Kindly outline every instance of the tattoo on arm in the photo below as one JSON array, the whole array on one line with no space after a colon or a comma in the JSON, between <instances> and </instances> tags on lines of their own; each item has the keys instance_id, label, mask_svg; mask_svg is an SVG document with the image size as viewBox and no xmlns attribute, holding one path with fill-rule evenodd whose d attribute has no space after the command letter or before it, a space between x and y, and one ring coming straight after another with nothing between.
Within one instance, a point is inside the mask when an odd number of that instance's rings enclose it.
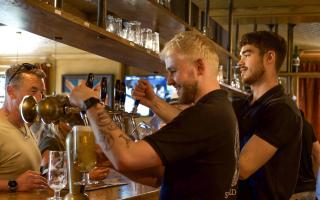
<instances>
[{"instance_id":1,"label":"tattoo on arm","mask_svg":"<svg viewBox=\"0 0 320 200\"><path fill-rule=\"evenodd\" d=\"M154 101L153 105L155 109L160 109L159 104L155 102Z\"/></svg>"},{"instance_id":2,"label":"tattoo on arm","mask_svg":"<svg viewBox=\"0 0 320 200\"><path fill-rule=\"evenodd\" d=\"M125 142L128 149L130 146L131 139L125 135L123 134L122 134L118 136L120 137L118 138L122 138Z\"/></svg>"},{"instance_id":3,"label":"tattoo on arm","mask_svg":"<svg viewBox=\"0 0 320 200\"><path fill-rule=\"evenodd\" d=\"M97 112L96 119L96 124L99 130L102 142L105 143L106 147L106 150L110 150L111 149L113 144L114 144L114 139L112 135L107 132L115 130L118 128L116 124L112 121L111 117L102 109Z\"/></svg>"},{"instance_id":4,"label":"tattoo on arm","mask_svg":"<svg viewBox=\"0 0 320 200\"><path fill-rule=\"evenodd\" d=\"M97 126L100 128L107 128L108 131L112 131L117 129L118 128L116 124L112 121L111 117L103 110L99 110L97 113L97 120L96 118Z\"/></svg>"}]
</instances>

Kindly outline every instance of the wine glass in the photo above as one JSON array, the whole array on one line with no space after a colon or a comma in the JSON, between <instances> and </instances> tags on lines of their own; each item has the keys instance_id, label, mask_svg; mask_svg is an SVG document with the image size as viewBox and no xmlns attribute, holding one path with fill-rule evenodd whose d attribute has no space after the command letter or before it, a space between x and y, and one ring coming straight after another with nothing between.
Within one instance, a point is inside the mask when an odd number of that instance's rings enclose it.
<instances>
[{"instance_id":1,"label":"wine glass","mask_svg":"<svg viewBox=\"0 0 320 200\"><path fill-rule=\"evenodd\" d=\"M150 124L151 123L146 123L145 121L141 121L139 124L138 122L137 129L139 133L139 138L140 140L149 135L150 135L154 132Z\"/></svg>"},{"instance_id":2,"label":"wine glass","mask_svg":"<svg viewBox=\"0 0 320 200\"><path fill-rule=\"evenodd\" d=\"M54 190L54 196L47 199L54 200L58 200L62 199L60 196L60 190L61 190L66 186L67 182L67 161L66 152L64 151L50 151L49 154L49 159L48 180L48 184L50 188Z\"/></svg>"},{"instance_id":3,"label":"wine glass","mask_svg":"<svg viewBox=\"0 0 320 200\"><path fill-rule=\"evenodd\" d=\"M79 172L83 173L84 177L81 182L75 184L88 185L92 184L96 184L99 182L95 181L91 181L89 177L89 171L95 167L96 163L95 142L94 134L90 126L74 126L73 129L74 138L73 153L74 166Z\"/></svg>"},{"instance_id":4,"label":"wine glass","mask_svg":"<svg viewBox=\"0 0 320 200\"><path fill-rule=\"evenodd\" d=\"M131 122L132 129L130 134L131 136L134 140L135 141L141 140L145 137L152 134L155 131L152 128L152 126L150 124L143 121L142 121L137 124L136 123L134 119L132 117Z\"/></svg>"}]
</instances>

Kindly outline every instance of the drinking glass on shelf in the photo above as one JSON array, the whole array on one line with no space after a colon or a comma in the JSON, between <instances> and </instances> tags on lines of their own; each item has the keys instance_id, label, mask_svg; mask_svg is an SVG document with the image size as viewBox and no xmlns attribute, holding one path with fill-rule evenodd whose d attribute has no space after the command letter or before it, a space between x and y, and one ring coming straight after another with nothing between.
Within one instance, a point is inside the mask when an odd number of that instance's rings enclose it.
<instances>
[{"instance_id":1,"label":"drinking glass on shelf","mask_svg":"<svg viewBox=\"0 0 320 200\"><path fill-rule=\"evenodd\" d=\"M114 17L111 15L107 15L106 24L106 29L108 32L115 33L115 24Z\"/></svg>"},{"instance_id":2,"label":"drinking glass on shelf","mask_svg":"<svg viewBox=\"0 0 320 200\"><path fill-rule=\"evenodd\" d=\"M128 22L125 24L125 28L127 32L127 34L126 39L132 42L136 41L135 40L135 32L133 28L133 24L130 20L130 22Z\"/></svg>"},{"instance_id":3,"label":"drinking glass on shelf","mask_svg":"<svg viewBox=\"0 0 320 200\"><path fill-rule=\"evenodd\" d=\"M133 42L139 45L141 45L141 22L137 21L131 21L131 28L133 32L134 36L133 38Z\"/></svg>"},{"instance_id":4,"label":"drinking glass on shelf","mask_svg":"<svg viewBox=\"0 0 320 200\"><path fill-rule=\"evenodd\" d=\"M241 89L242 84L240 78L241 80L240 69L240 68L237 64L235 67L234 65L234 70L233 75L234 79L231 81L231 85L236 88L239 89Z\"/></svg>"},{"instance_id":5,"label":"drinking glass on shelf","mask_svg":"<svg viewBox=\"0 0 320 200\"><path fill-rule=\"evenodd\" d=\"M154 32L152 35L152 50L157 53L161 52L160 51L159 38L159 34L158 32Z\"/></svg>"},{"instance_id":6,"label":"drinking glass on shelf","mask_svg":"<svg viewBox=\"0 0 320 200\"><path fill-rule=\"evenodd\" d=\"M74 126L72 130L74 135L73 134L74 143L73 147L74 147L73 151L73 155L74 165L77 170L82 173L83 173L83 180L80 182L75 184L85 185L96 184L98 183L95 181L91 181L89 178L89 171L95 167L96 163L95 142L94 134L90 126Z\"/></svg>"},{"instance_id":7,"label":"drinking glass on shelf","mask_svg":"<svg viewBox=\"0 0 320 200\"><path fill-rule=\"evenodd\" d=\"M218 68L218 74L217 79L219 82L220 83L224 83L223 70L223 65L220 65Z\"/></svg>"},{"instance_id":8,"label":"drinking glass on shelf","mask_svg":"<svg viewBox=\"0 0 320 200\"><path fill-rule=\"evenodd\" d=\"M153 49L152 33L152 30L148 28L143 28L142 30L141 39L142 41L141 42L144 47L151 50Z\"/></svg>"},{"instance_id":9,"label":"drinking glass on shelf","mask_svg":"<svg viewBox=\"0 0 320 200\"><path fill-rule=\"evenodd\" d=\"M66 152L64 151L50 151L49 154L49 158L48 179L48 184L50 188L54 190L54 196L47 199L54 200L58 200L62 199L60 196L60 190L61 190L66 186L67 182L67 161Z\"/></svg>"},{"instance_id":10,"label":"drinking glass on shelf","mask_svg":"<svg viewBox=\"0 0 320 200\"><path fill-rule=\"evenodd\" d=\"M120 18L114 18L115 33L114 31L114 33L121 37L122 31L122 19Z\"/></svg>"}]
</instances>

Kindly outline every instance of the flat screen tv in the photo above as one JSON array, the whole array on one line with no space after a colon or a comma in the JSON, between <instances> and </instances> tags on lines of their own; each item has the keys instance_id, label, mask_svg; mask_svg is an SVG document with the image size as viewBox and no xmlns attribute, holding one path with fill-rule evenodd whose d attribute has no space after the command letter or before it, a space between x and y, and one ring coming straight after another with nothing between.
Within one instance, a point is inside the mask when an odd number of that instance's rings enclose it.
<instances>
[{"instance_id":1,"label":"flat screen tv","mask_svg":"<svg viewBox=\"0 0 320 200\"><path fill-rule=\"evenodd\" d=\"M155 93L161 98L168 102L172 101L176 99L177 99L177 94L175 89L173 86L169 86L168 87L166 78L164 76L154 75L151 75L147 76L125 76L126 94L125 111L130 112L131 112L134 105L134 100L131 95L133 89L137 83L139 79L144 79L149 81L153 87ZM138 109L138 113L143 116L152 116L153 114L148 107L139 104Z\"/></svg>"}]
</instances>

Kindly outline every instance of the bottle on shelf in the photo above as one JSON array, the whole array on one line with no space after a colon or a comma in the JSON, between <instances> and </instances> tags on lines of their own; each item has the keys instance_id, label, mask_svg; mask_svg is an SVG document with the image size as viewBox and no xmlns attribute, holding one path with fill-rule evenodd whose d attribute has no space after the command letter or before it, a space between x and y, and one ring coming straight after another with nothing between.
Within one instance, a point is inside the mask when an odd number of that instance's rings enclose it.
<instances>
[{"instance_id":1,"label":"bottle on shelf","mask_svg":"<svg viewBox=\"0 0 320 200\"><path fill-rule=\"evenodd\" d=\"M300 64L300 60L298 51L298 47L296 46L295 45L294 52L292 58L292 72L299 72Z\"/></svg>"}]
</instances>

